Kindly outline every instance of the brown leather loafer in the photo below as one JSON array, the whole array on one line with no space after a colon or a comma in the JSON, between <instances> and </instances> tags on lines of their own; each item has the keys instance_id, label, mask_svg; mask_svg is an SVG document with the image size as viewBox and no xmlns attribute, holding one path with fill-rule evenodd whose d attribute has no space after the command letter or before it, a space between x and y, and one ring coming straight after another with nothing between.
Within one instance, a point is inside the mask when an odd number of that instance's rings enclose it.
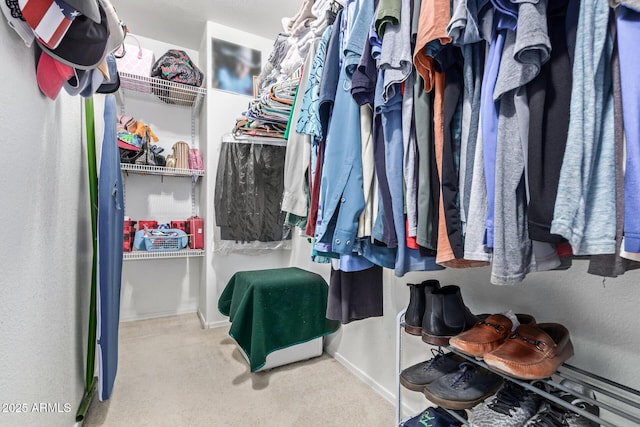
<instances>
[{"instance_id":1,"label":"brown leather loafer","mask_svg":"<svg viewBox=\"0 0 640 427\"><path fill-rule=\"evenodd\" d=\"M450 345L455 349L468 355L480 358L499 347L512 333L513 323L507 316L500 314L493 314L484 319L479 321L470 329L451 338ZM517 314L516 316L520 324L535 324L535 320L533 316L526 314Z\"/></svg>"},{"instance_id":2,"label":"brown leather loafer","mask_svg":"<svg viewBox=\"0 0 640 427\"><path fill-rule=\"evenodd\" d=\"M557 323L542 323L535 325L520 325L516 330L500 347L489 353L485 354L484 359L488 366L494 370L521 379L530 380L547 378L556 372L557 368L574 354L573 346L567 328Z\"/></svg>"}]
</instances>

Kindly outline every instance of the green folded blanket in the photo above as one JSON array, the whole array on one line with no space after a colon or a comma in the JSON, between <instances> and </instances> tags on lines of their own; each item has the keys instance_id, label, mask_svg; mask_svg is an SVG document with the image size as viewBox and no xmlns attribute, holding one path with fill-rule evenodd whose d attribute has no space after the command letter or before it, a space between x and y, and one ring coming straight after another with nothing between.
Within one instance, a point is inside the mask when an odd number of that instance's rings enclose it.
<instances>
[{"instance_id":1,"label":"green folded blanket","mask_svg":"<svg viewBox=\"0 0 640 427\"><path fill-rule=\"evenodd\" d=\"M229 334L241 347L250 361L250 369L253 373L265 365L268 354L274 351L311 340L335 332L339 327L339 322L326 319L326 313L328 286L326 282L320 275L297 268L287 268L236 272L227 284L218 301L218 308L221 313L229 317L232 323Z\"/></svg>"}]
</instances>

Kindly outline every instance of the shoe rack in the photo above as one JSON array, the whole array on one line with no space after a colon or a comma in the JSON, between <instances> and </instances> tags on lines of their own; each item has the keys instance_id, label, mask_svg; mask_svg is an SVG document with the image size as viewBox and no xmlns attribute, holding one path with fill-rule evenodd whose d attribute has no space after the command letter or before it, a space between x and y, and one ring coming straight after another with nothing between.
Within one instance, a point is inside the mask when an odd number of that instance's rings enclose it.
<instances>
[{"instance_id":1,"label":"shoe rack","mask_svg":"<svg viewBox=\"0 0 640 427\"><path fill-rule=\"evenodd\" d=\"M579 398L585 402L600 408L600 414L597 416L546 391L534 386L530 382L517 379L500 373L488 367L486 363L457 351L446 345L443 349L455 353L468 361L493 372L510 381L530 391L555 404L606 427L640 426L640 391L634 389L565 363L557 371L552 377L541 380L535 380L537 383L541 381L551 390L569 393ZM403 340L406 309L397 314L396 365L397 372L396 379L396 425L400 425L402 421L402 396L403 388L400 382L400 374L402 370ZM568 380L594 391L596 399L581 394L561 384L561 380ZM453 411L446 410L451 416L466 426L472 426L466 420ZM614 416L626 424L619 424L620 421L611 421Z\"/></svg>"}]
</instances>

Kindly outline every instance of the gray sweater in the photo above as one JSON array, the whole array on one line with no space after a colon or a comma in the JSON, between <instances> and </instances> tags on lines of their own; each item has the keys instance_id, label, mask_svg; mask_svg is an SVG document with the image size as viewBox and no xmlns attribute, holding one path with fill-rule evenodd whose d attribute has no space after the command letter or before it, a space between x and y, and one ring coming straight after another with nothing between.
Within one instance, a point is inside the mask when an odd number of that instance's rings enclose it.
<instances>
[{"instance_id":1,"label":"gray sweater","mask_svg":"<svg viewBox=\"0 0 640 427\"><path fill-rule=\"evenodd\" d=\"M494 96L495 101L500 99L496 161L493 264L491 282L500 285L516 284L522 281L527 273L535 269L532 244L528 234L526 215L527 196L525 171L529 123L529 110L526 90L524 86L538 74L542 65L549 59L551 47L547 31L546 8L546 0L521 1L518 16L518 27L516 32L509 31L506 38Z\"/></svg>"}]
</instances>

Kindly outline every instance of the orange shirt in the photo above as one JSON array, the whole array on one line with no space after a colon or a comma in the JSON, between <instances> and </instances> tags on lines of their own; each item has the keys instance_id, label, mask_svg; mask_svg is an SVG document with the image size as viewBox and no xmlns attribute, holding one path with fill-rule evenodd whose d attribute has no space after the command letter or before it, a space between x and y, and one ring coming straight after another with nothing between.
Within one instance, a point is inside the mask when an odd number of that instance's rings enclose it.
<instances>
[{"instance_id":1,"label":"orange shirt","mask_svg":"<svg viewBox=\"0 0 640 427\"><path fill-rule=\"evenodd\" d=\"M428 43L435 40L439 40L442 45L447 44L451 42L451 38L447 36L446 29L450 20L450 0L423 0L421 6L415 51L414 52L414 64L417 71L423 79L425 83L424 87L426 92L430 92L434 87L435 82L433 58L427 56L425 50Z\"/></svg>"},{"instance_id":2,"label":"orange shirt","mask_svg":"<svg viewBox=\"0 0 640 427\"><path fill-rule=\"evenodd\" d=\"M442 180L442 160L444 145L444 101L445 75L436 71L433 58L426 54L426 47L428 43L437 40L443 45L451 42L451 38L447 36L446 28L450 20L450 0L423 0L420 12L416 46L414 53L414 64L417 71L424 80L424 88L426 92L434 91L434 105L433 109L435 154L437 171L441 183ZM489 262L479 261L470 261L462 259L456 259L449 241L445 218L442 191L440 191L438 211L438 238L436 252L436 263L447 267L458 268L486 266Z\"/></svg>"}]
</instances>

